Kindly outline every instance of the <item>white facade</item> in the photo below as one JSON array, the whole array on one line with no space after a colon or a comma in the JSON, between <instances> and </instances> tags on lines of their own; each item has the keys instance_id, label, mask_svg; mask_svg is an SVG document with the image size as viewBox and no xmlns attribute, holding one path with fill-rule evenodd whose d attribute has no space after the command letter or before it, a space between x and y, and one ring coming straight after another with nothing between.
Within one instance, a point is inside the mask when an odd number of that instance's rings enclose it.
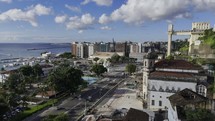
<instances>
[{"instance_id":1,"label":"white facade","mask_svg":"<svg viewBox=\"0 0 215 121\"><path fill-rule=\"evenodd\" d=\"M130 53L129 56L131 58L136 58L138 60L135 62L141 62L142 64L143 60L144 53Z\"/></svg>"},{"instance_id":2,"label":"white facade","mask_svg":"<svg viewBox=\"0 0 215 121\"><path fill-rule=\"evenodd\" d=\"M90 56L94 54L94 44L90 44L88 47L88 55Z\"/></svg>"},{"instance_id":3,"label":"white facade","mask_svg":"<svg viewBox=\"0 0 215 121\"><path fill-rule=\"evenodd\" d=\"M203 30L210 29L210 23L204 22L196 22L192 23L192 30L195 30L193 29L198 30Z\"/></svg>"},{"instance_id":4,"label":"white facade","mask_svg":"<svg viewBox=\"0 0 215 121\"><path fill-rule=\"evenodd\" d=\"M162 109L166 109L170 107L169 103L168 103L169 101L167 97L168 97L174 94L175 92L180 91L186 88L193 90L195 93L196 91L196 82L191 82L173 81L169 81L157 80L149 79L149 86L148 88L149 92L149 96L148 105L150 109L155 110Z\"/></svg>"},{"instance_id":5,"label":"white facade","mask_svg":"<svg viewBox=\"0 0 215 121\"><path fill-rule=\"evenodd\" d=\"M138 50L139 48L138 52L141 53L142 53L142 43L138 43L138 48L139 46Z\"/></svg>"},{"instance_id":6,"label":"white facade","mask_svg":"<svg viewBox=\"0 0 215 121\"><path fill-rule=\"evenodd\" d=\"M80 43L78 44L77 45L77 57L82 58L84 57L84 46L83 48L84 45Z\"/></svg>"},{"instance_id":7,"label":"white facade","mask_svg":"<svg viewBox=\"0 0 215 121\"><path fill-rule=\"evenodd\" d=\"M148 81L150 71L152 71L154 66L155 61L153 60L155 59L144 59L143 64L143 84L142 89L143 87L142 91L143 89L143 98L145 102L148 102L148 96L149 98L148 89L149 79Z\"/></svg>"},{"instance_id":8,"label":"white facade","mask_svg":"<svg viewBox=\"0 0 215 121\"><path fill-rule=\"evenodd\" d=\"M0 83L5 83L5 81L9 76L9 74L0 74Z\"/></svg>"}]
</instances>

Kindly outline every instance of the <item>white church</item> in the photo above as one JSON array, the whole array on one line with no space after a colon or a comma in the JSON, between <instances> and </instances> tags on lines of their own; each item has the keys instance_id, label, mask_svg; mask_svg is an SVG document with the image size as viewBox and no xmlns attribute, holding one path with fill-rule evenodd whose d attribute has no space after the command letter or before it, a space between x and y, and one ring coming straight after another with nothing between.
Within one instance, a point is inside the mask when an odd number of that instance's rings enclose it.
<instances>
[{"instance_id":1,"label":"white church","mask_svg":"<svg viewBox=\"0 0 215 121\"><path fill-rule=\"evenodd\" d=\"M183 60L162 60L156 63L155 64L155 59L151 58L150 54L145 57L143 65L143 98L147 106L148 109L155 111L160 110L158 109L167 110L169 106L170 107L171 107L168 98L169 97L177 92L178 92L186 88L187 88L204 96L206 96L207 92L207 87L201 84L199 85L198 86L199 82L206 82L207 80L207 76L203 73L203 69L199 66Z\"/></svg>"}]
</instances>

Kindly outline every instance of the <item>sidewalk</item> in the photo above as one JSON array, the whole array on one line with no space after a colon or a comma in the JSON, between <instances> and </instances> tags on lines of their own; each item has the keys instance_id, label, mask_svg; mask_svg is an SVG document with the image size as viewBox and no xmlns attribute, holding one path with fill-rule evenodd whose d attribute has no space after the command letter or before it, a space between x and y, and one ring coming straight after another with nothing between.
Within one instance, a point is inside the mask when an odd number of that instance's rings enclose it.
<instances>
[{"instance_id":1,"label":"sidewalk","mask_svg":"<svg viewBox=\"0 0 215 121\"><path fill-rule=\"evenodd\" d=\"M97 108L97 114L107 115L111 115L112 112L117 109L121 109L123 108L130 109L131 107L136 109L143 110L143 106L141 101L137 99L136 98L136 90L131 89L127 88L120 88L115 91L113 96L103 105Z\"/></svg>"}]
</instances>

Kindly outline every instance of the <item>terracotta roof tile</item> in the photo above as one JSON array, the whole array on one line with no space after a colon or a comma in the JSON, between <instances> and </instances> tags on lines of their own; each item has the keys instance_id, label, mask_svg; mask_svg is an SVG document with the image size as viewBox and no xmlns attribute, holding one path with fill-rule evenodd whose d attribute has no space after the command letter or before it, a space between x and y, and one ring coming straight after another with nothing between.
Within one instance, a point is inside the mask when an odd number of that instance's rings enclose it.
<instances>
[{"instance_id":1,"label":"terracotta roof tile","mask_svg":"<svg viewBox=\"0 0 215 121\"><path fill-rule=\"evenodd\" d=\"M155 68L162 68L177 69L181 69L196 70L202 70L202 68L200 66L196 65L193 64L187 61L183 60L162 60L156 63L155 64Z\"/></svg>"},{"instance_id":2,"label":"terracotta roof tile","mask_svg":"<svg viewBox=\"0 0 215 121\"><path fill-rule=\"evenodd\" d=\"M189 104L193 104L207 101L208 99L205 97L191 90L186 88L186 89L183 90L174 94L169 97L170 102L174 105L178 105L181 106Z\"/></svg>"},{"instance_id":3,"label":"terracotta roof tile","mask_svg":"<svg viewBox=\"0 0 215 121\"><path fill-rule=\"evenodd\" d=\"M196 82L197 80L198 79L194 76L197 74L191 73L187 73L177 72L173 72L159 71L155 71L151 73L150 72L149 79L157 79L166 80L170 80L174 81L172 80L185 81L192 81Z\"/></svg>"}]
</instances>

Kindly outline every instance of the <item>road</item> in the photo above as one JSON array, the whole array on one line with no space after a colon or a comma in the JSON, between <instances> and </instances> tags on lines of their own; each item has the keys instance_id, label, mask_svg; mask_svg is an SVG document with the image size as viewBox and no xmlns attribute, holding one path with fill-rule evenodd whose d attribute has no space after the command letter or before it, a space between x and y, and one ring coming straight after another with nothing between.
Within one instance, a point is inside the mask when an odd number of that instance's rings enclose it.
<instances>
[{"instance_id":1,"label":"road","mask_svg":"<svg viewBox=\"0 0 215 121\"><path fill-rule=\"evenodd\" d=\"M113 78L105 78L100 81L91 85L87 88L81 91L81 93L76 95L77 96L71 96L66 99L59 104L55 106L49 108L43 111L41 111L25 119L24 121L39 121L44 117L50 115L55 115L63 113L67 113L71 119L71 121L73 121L75 120L84 113L85 109L85 108L89 108L91 106L100 98L109 90L115 86L120 80L121 79ZM122 73L118 74L119 75Z\"/></svg>"}]
</instances>

